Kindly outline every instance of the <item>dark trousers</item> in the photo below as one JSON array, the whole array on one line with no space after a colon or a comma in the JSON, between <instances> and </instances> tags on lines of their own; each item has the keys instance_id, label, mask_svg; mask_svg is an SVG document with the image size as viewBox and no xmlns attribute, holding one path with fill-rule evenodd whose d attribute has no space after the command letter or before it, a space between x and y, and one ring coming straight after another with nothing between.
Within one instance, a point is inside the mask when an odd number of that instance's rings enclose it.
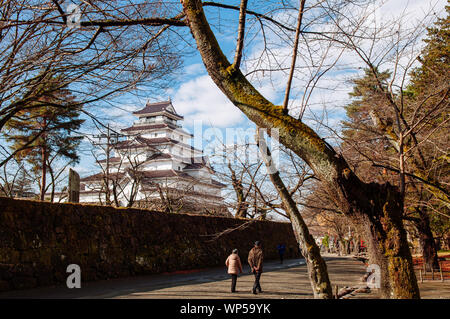
<instances>
[{"instance_id":1,"label":"dark trousers","mask_svg":"<svg viewBox=\"0 0 450 319\"><path fill-rule=\"evenodd\" d=\"M254 293L257 289L260 293L262 290L260 284L260 282L261 272L254 272L255 279L253 287L253 288Z\"/></svg>"},{"instance_id":2,"label":"dark trousers","mask_svg":"<svg viewBox=\"0 0 450 319\"><path fill-rule=\"evenodd\" d=\"M232 283L231 284L231 292L235 292L236 288L237 278L237 274L231 274Z\"/></svg>"},{"instance_id":3,"label":"dark trousers","mask_svg":"<svg viewBox=\"0 0 450 319\"><path fill-rule=\"evenodd\" d=\"M283 263L283 257L284 253L279 253L280 263Z\"/></svg>"}]
</instances>

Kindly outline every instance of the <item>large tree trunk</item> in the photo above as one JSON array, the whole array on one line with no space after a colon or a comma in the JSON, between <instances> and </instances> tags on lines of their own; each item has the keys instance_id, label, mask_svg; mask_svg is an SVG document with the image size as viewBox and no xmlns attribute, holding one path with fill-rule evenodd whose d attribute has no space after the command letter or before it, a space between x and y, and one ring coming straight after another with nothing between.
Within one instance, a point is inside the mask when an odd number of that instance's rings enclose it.
<instances>
[{"instance_id":1,"label":"large tree trunk","mask_svg":"<svg viewBox=\"0 0 450 319\"><path fill-rule=\"evenodd\" d=\"M354 184L359 185L359 190L353 189L352 195L347 203L350 207L349 214L354 222L360 226L368 243L369 263L379 265L381 273L380 290L383 298L419 298L420 296L416 278L412 263L412 259L407 240L406 232L403 226L403 214L402 198L397 188L394 187L388 183L380 185L375 183L365 184L360 182Z\"/></svg>"},{"instance_id":2,"label":"large tree trunk","mask_svg":"<svg viewBox=\"0 0 450 319\"><path fill-rule=\"evenodd\" d=\"M397 190L389 184L368 184L361 181L349 167L344 159L309 127L300 121L284 113L282 107L274 105L263 97L248 81L240 70L231 65L221 50L204 14L201 1L197 0L182 0L185 15L191 31L195 39L204 64L213 81L231 101L237 107L260 128L277 129L280 142L302 158L312 169L317 177L324 183L343 213L364 223L367 237L381 270L383 282L382 295L387 298L419 298L419 291L412 263L412 259L406 239L406 233L403 227L401 197Z\"/></svg>"},{"instance_id":3,"label":"large tree trunk","mask_svg":"<svg viewBox=\"0 0 450 319\"><path fill-rule=\"evenodd\" d=\"M436 244L431 230L430 225L429 217L426 211L424 211L424 208L417 209L420 218L414 219L414 223L417 229L418 233L420 246L422 250L422 254L423 260L427 270L431 271L431 269L439 269L439 264Z\"/></svg>"},{"instance_id":4,"label":"large tree trunk","mask_svg":"<svg viewBox=\"0 0 450 319\"><path fill-rule=\"evenodd\" d=\"M264 162L269 172L269 176L279 195L282 201L284 209L288 215L297 241L301 250L302 254L306 261L310 281L315 299L333 299L333 293L328 274L326 264L320 253L320 249L313 237L309 232L308 228L301 215L295 202L283 182L278 171L270 171L273 164L271 159L270 152L263 137L258 133L256 137Z\"/></svg>"}]
</instances>

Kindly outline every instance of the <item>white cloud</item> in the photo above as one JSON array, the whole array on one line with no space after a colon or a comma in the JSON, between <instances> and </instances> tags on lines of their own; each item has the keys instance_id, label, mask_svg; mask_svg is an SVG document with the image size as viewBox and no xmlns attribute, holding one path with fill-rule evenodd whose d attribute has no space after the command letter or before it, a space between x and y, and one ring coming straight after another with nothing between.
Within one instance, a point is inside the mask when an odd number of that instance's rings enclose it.
<instances>
[{"instance_id":1,"label":"white cloud","mask_svg":"<svg viewBox=\"0 0 450 319\"><path fill-rule=\"evenodd\" d=\"M372 62L379 65L381 70L395 70L395 83L399 82L410 71L411 65L423 45L421 38L425 33L425 25L431 25L436 18L436 14L441 17L445 12L446 0L434 0L430 1L416 0L401 1L397 0L376 2L372 7L361 7L349 5L338 20L341 27L351 33L358 19L367 14L364 24L359 26L356 34L362 38L354 37L357 44L370 58ZM342 51L342 46L335 44L329 48L325 41L314 41L311 36L307 47L304 41L300 42L297 70L292 84L290 104L295 115L295 108L299 109L302 98L306 99L309 94L307 86L311 84L310 80L317 71L321 72L331 66L333 66L325 75L321 77L308 101L307 113L313 113L318 115L324 111L333 116L344 116L340 106L347 104L352 86L348 80L362 73L362 68L367 67L356 53L348 48ZM266 31L266 39L260 41L249 50L245 73L257 69L270 69L289 68L291 62L292 48L284 42L279 39L277 34ZM287 71L266 72L253 72L251 81L257 80L260 89L269 92L271 101L280 104L286 87ZM310 31L325 31L334 32L338 30L331 20L322 18L310 26ZM391 26L379 34L375 44L371 42L369 34L381 30L382 25L387 26L389 21ZM285 17L284 10L275 17L280 21L292 20ZM266 54L265 47L266 43L270 44L270 54ZM394 48L398 35L401 35L402 41ZM414 31L414 27L419 25L418 29ZM406 43L407 49L402 49ZM311 51L314 54L304 54ZM376 22L377 28L373 28ZM394 63L398 63L396 69Z\"/></svg>"},{"instance_id":2,"label":"white cloud","mask_svg":"<svg viewBox=\"0 0 450 319\"><path fill-rule=\"evenodd\" d=\"M168 89L160 100L166 99L170 96L178 113L185 116L185 125L189 126L195 121L202 120L206 126L228 127L242 125L245 118L241 111L234 106L217 87L207 74L203 65L197 60L184 68L183 83L177 88ZM361 72L360 68L364 66L354 52L347 50L340 57L339 62L318 82L317 87L309 100L307 113L313 112L317 115L322 114L326 105L326 112L333 112L338 116L343 115L339 107L348 103L348 92L352 89L347 79L357 74L348 70ZM309 42L310 48L314 53L311 57L314 61L308 61L309 54L302 56L307 50L305 43L301 43L298 51L302 53L297 61L298 70L291 91L291 104L295 114L295 107L299 107L307 84L312 75L316 71L321 58L325 55L326 59L322 70L332 63L341 52L341 48L333 47L328 52L321 42ZM430 10L443 14L446 0L433 0L429 1L417 0L389 0L379 7L366 23L370 25L374 17L378 25L389 19L405 14L403 29L420 20ZM263 60L258 60L262 52L264 41L253 41L254 45L246 49L249 60L243 65L245 73L256 68L269 69L275 67L289 67L292 50L285 42L280 42L275 33L267 32L267 42L272 44L271 51L273 55L263 56ZM287 71L278 71L270 74L258 72L248 78L261 94L273 103L280 104L282 100L287 79ZM112 107L104 110L108 117L112 118L118 127L122 123L131 123L137 119L131 113L144 106L146 101L128 102L124 105L120 105L121 109ZM332 23L313 24L311 30L322 31L326 30L333 31ZM386 48L380 44L375 47L376 54ZM348 8L356 18L358 13L358 8ZM377 7L359 9L369 13ZM278 20L287 22L287 17L279 15ZM392 67L387 59L383 69ZM294 14L289 21L294 24L296 16ZM366 49L370 44L360 43ZM406 60L412 58L407 55ZM391 40L386 39L385 44ZM157 98L154 95L152 101ZM221 44L224 40L222 35Z\"/></svg>"},{"instance_id":3,"label":"white cloud","mask_svg":"<svg viewBox=\"0 0 450 319\"><path fill-rule=\"evenodd\" d=\"M430 0L432 1L414 0L403 1L395 0L396 1L390 0L392 1L388 1L378 8L376 14L379 19L382 20L398 19L399 17L403 17L402 21L401 21L404 27L408 27L421 20L428 14L431 13L431 18L435 20L434 13L443 13L445 12L444 8L447 3L447 0Z\"/></svg>"},{"instance_id":4,"label":"white cloud","mask_svg":"<svg viewBox=\"0 0 450 319\"><path fill-rule=\"evenodd\" d=\"M244 117L241 111L235 107L214 83L208 75L201 75L183 83L176 91L172 100L175 108L178 113L185 116L185 123L189 125L195 121L203 121L205 125L210 125L220 127L224 127L233 126L243 121Z\"/></svg>"},{"instance_id":5,"label":"white cloud","mask_svg":"<svg viewBox=\"0 0 450 319\"><path fill-rule=\"evenodd\" d=\"M203 65L199 63L195 63L190 65L189 65L184 68L184 71L186 75L197 75L203 73L205 73L205 69Z\"/></svg>"}]
</instances>

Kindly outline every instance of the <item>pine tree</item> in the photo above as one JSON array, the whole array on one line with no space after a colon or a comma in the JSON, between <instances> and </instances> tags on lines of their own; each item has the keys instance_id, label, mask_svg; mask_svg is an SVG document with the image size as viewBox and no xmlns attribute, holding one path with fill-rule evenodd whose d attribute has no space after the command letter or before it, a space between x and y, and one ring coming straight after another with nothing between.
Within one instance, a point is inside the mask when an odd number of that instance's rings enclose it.
<instances>
[{"instance_id":1,"label":"pine tree","mask_svg":"<svg viewBox=\"0 0 450 319\"><path fill-rule=\"evenodd\" d=\"M68 89L59 87L57 78L53 78L44 88L47 93L38 100L33 102L26 108L20 112L5 125L8 131L6 135L7 141L12 143L10 147L13 152L16 152L15 156L17 160L25 160L30 164L33 171L36 175L41 176L40 189L40 199L44 200L45 193L47 185L46 178L49 166L49 159L55 156L73 163L79 162L79 157L77 153L77 149L81 141L82 137L73 135L73 132L78 129L84 121L79 118L81 107L75 100L75 99Z\"/></svg>"},{"instance_id":2,"label":"pine tree","mask_svg":"<svg viewBox=\"0 0 450 319\"><path fill-rule=\"evenodd\" d=\"M10 168L5 165L3 168L3 174L0 178L0 196L15 197L34 197L35 193L32 186L33 182L32 178L30 178L26 169L22 166Z\"/></svg>"},{"instance_id":3,"label":"pine tree","mask_svg":"<svg viewBox=\"0 0 450 319\"><path fill-rule=\"evenodd\" d=\"M428 33L427 38L423 41L427 44L418 59L421 65L411 72L411 84L409 88L413 95L417 97L431 91L438 85L446 85L447 90L450 74L450 6L446 6L447 17L443 18L439 18L435 24L435 26L427 29Z\"/></svg>"},{"instance_id":4,"label":"pine tree","mask_svg":"<svg viewBox=\"0 0 450 319\"><path fill-rule=\"evenodd\" d=\"M428 28L428 37L424 40L426 44L419 59L420 65L410 73L411 79L402 96L400 91L393 97L395 102L403 97L403 106L402 115L412 128L423 115L426 119L421 123L420 130L415 131L404 144L404 151L409 151L409 159L406 164L410 173L423 178L431 184L423 184L416 179L410 180L406 188L405 207L409 208L405 211L406 219L411 221L416 228L423 251L423 257L428 267L438 268L437 253L432 232L440 222L444 215L436 214L430 215L431 211L448 211L448 192L442 191L448 183L447 178L450 174L448 153L440 154L437 149L444 150L448 149L448 135L445 124L448 119L448 111L449 77L449 51L449 16L437 20L434 27ZM346 128L343 133L347 141L343 148L352 144L346 154L350 161L357 165L359 175L368 180L381 179L396 184L396 174L389 174L384 170L374 169L366 157L370 157L372 161L395 167L396 163L389 164L389 157L395 158L395 151L400 145L393 143L399 137L398 126L394 123L395 115L384 95L386 86L390 76L389 72L379 73L375 76L371 70L366 70L364 76L353 81L352 103L346 106L348 121L344 122ZM370 111L375 111L380 120L378 124L374 124ZM355 147L358 151L350 150Z\"/></svg>"},{"instance_id":5,"label":"pine tree","mask_svg":"<svg viewBox=\"0 0 450 319\"><path fill-rule=\"evenodd\" d=\"M385 98L385 94L379 87L378 82L380 82L383 88L387 86L386 84L390 77L390 71L378 72L376 77L371 70L365 68L364 73L361 77L352 80L353 86L353 90L349 94L352 99L350 103L344 107L348 119L343 122L343 129L342 133L344 137L343 147L347 158L355 167L359 176L366 181L388 182L395 184L396 180L384 170L380 168L374 168L371 163L363 154L370 154L372 160L376 162L382 162L386 154L393 156L395 151L385 137L378 132L374 126L370 113L374 110L381 116L386 124L392 127L393 118L392 109L386 103Z\"/></svg>"},{"instance_id":6,"label":"pine tree","mask_svg":"<svg viewBox=\"0 0 450 319\"><path fill-rule=\"evenodd\" d=\"M448 121L449 113L450 69L450 6L446 6L446 17L438 19L434 26L427 29L428 33L424 41L426 45L419 58L420 66L411 71L411 80L408 89L411 100L417 103L423 102L418 113L423 114L434 108L438 108L444 111L427 122L427 132L434 131L432 135L428 138L429 142L423 146L426 161L429 168L423 175L438 181L441 187L447 190L446 194L441 191L427 190L438 199L427 203L433 210L441 213L424 216L428 221L436 237L448 237L443 239L450 240L448 233L450 226L450 221L448 217L450 204L448 196L450 178L450 157L447 150L449 146L448 127L445 123ZM428 266L438 267L436 248L431 232L426 236L419 236L424 252L424 258L427 262L425 254L428 254Z\"/></svg>"}]
</instances>

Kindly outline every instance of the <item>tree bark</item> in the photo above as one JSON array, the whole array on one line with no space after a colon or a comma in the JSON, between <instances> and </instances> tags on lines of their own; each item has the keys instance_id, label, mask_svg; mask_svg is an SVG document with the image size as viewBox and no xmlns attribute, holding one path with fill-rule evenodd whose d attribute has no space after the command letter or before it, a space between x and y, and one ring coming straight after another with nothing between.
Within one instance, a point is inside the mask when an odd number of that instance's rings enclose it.
<instances>
[{"instance_id":1,"label":"tree bark","mask_svg":"<svg viewBox=\"0 0 450 319\"><path fill-rule=\"evenodd\" d=\"M270 129L276 128L281 142L304 160L312 169L321 182L325 184L333 199L339 206L343 213L355 220L362 222L370 244L370 248L381 271L382 277L382 296L386 298L419 298L420 296L405 232L402 221L402 205L400 192L389 184L363 183L349 167L344 158L340 155L309 127L300 121L284 113L282 106L275 106L261 95L248 81L240 70L231 65L223 53L204 15L201 0L182 0L184 12L204 64L211 78L227 97L236 106L252 121L259 127Z\"/></svg>"},{"instance_id":2,"label":"tree bark","mask_svg":"<svg viewBox=\"0 0 450 319\"><path fill-rule=\"evenodd\" d=\"M42 201L46 200L45 199L46 182L47 166L46 162L47 160L47 154L45 146L41 147L42 166L41 175L42 173L41 180L40 199Z\"/></svg>"},{"instance_id":3,"label":"tree bark","mask_svg":"<svg viewBox=\"0 0 450 319\"><path fill-rule=\"evenodd\" d=\"M46 138L46 134L42 134L43 143L41 147L41 158L42 164L41 175L42 173L41 179L40 200L43 201L45 200L46 183L47 165L47 151ZM44 115L42 127L47 127L47 121L45 117Z\"/></svg>"},{"instance_id":4,"label":"tree bark","mask_svg":"<svg viewBox=\"0 0 450 319\"><path fill-rule=\"evenodd\" d=\"M333 294L332 287L330 283L326 264L320 253L320 249L313 237L309 232L308 228L301 215L296 204L277 171L269 174L270 179L275 187L283 203L283 207L288 215L297 241L300 247L302 254L306 261L310 283L314 294L314 298L319 299L333 299ZM271 159L270 152L263 137L258 132L256 137L259 148L260 148L263 160L268 170L269 171L273 164Z\"/></svg>"},{"instance_id":5,"label":"tree bark","mask_svg":"<svg viewBox=\"0 0 450 319\"><path fill-rule=\"evenodd\" d=\"M56 179L54 175L53 169L49 163L48 165L48 169L50 174L51 180L51 193L50 202L54 202L55 191L56 185Z\"/></svg>"},{"instance_id":6,"label":"tree bark","mask_svg":"<svg viewBox=\"0 0 450 319\"><path fill-rule=\"evenodd\" d=\"M232 168L230 162L228 165L229 171L230 169L231 175L232 185L236 195L237 201L236 212L235 217L242 218L246 218L248 214L248 204L246 201L246 197L243 190L244 188L241 180L238 179L235 172Z\"/></svg>"},{"instance_id":7,"label":"tree bark","mask_svg":"<svg viewBox=\"0 0 450 319\"><path fill-rule=\"evenodd\" d=\"M431 271L431 269L439 269L439 264L436 244L430 227L430 223L428 213L420 208L418 210L419 218L413 220L418 232L420 247L421 247L423 260L427 271Z\"/></svg>"}]
</instances>

